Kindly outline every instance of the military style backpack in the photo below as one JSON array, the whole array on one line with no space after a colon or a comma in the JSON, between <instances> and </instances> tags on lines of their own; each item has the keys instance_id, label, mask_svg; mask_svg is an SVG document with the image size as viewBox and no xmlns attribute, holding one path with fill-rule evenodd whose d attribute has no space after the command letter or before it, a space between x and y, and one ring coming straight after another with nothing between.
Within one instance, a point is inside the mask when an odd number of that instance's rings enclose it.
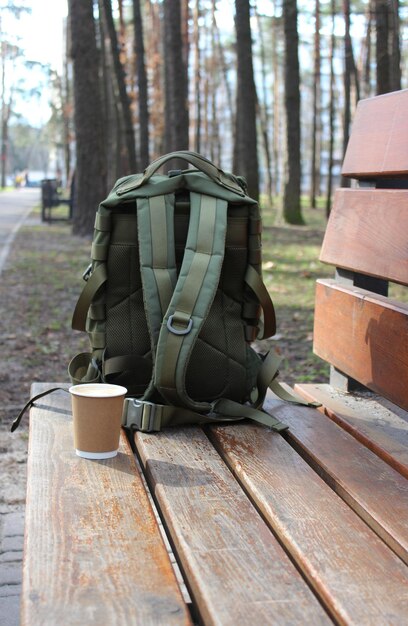
<instances>
[{"instance_id":1,"label":"military style backpack","mask_svg":"<svg viewBox=\"0 0 408 626\"><path fill-rule=\"evenodd\" d=\"M290 399L275 381L279 360L274 351L262 358L250 346L255 339L269 337L275 333L275 317L273 305L261 277L261 222L258 204L246 194L244 179L223 172L201 155L187 151L169 153L152 162L143 173L119 179L109 195L98 207L91 253L91 263L84 274L86 283L74 311L72 327L88 333L92 352L76 355L68 366L72 383L109 382L123 385L128 388L123 425L147 432L159 431L163 426L251 418L278 430L286 427L261 409L269 385L286 399ZM173 158L182 158L195 169L169 171L168 175L156 174L160 167Z\"/></svg>"}]
</instances>

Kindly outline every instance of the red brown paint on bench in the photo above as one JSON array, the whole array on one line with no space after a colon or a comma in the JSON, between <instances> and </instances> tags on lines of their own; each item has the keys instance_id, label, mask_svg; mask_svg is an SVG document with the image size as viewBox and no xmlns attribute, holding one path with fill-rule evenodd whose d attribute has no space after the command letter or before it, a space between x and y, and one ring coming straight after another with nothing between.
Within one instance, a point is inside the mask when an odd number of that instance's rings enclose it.
<instances>
[{"instance_id":1,"label":"red brown paint on bench","mask_svg":"<svg viewBox=\"0 0 408 626\"><path fill-rule=\"evenodd\" d=\"M267 396L265 408L289 426L286 437L291 444L324 479L390 547L404 562L408 565L408 484L407 480L349 434L322 413L314 409L300 406L291 406L279 400L270 392Z\"/></svg>"},{"instance_id":2,"label":"red brown paint on bench","mask_svg":"<svg viewBox=\"0 0 408 626\"><path fill-rule=\"evenodd\" d=\"M331 623L325 612L265 523L256 511L222 460L200 428L169 428L154 435L135 433L135 440L148 482L159 506L191 595L204 624L221 624L225 626L235 626L239 624L322 624Z\"/></svg>"},{"instance_id":3,"label":"red brown paint on bench","mask_svg":"<svg viewBox=\"0 0 408 626\"><path fill-rule=\"evenodd\" d=\"M123 434L118 457L102 461L91 461L77 457L73 448L72 423L69 394L59 393L42 398L30 413L30 439L22 599L21 624L27 626L84 625L140 625L153 624L174 625L190 625L192 621L180 591L152 509L127 440ZM54 385L36 384L32 390L34 395Z\"/></svg>"},{"instance_id":4,"label":"red brown paint on bench","mask_svg":"<svg viewBox=\"0 0 408 626\"><path fill-rule=\"evenodd\" d=\"M408 221L408 190L394 190L338 189L335 194L334 203L326 230L320 257L320 261L336 266L408 285L408 266L407 243Z\"/></svg>"},{"instance_id":5,"label":"red brown paint on bench","mask_svg":"<svg viewBox=\"0 0 408 626\"><path fill-rule=\"evenodd\" d=\"M408 89L372 98L361 100L358 104L342 169L342 175L357 178L366 178L382 176L393 176L397 177L408 176L408 156L407 152L408 138L407 112L408 108Z\"/></svg>"},{"instance_id":6,"label":"red brown paint on bench","mask_svg":"<svg viewBox=\"0 0 408 626\"><path fill-rule=\"evenodd\" d=\"M334 619L341 624L402 623L408 611L408 599L401 600L401 589L408 584L408 569L367 526L330 488L280 435L262 427L249 424L241 424L233 426L210 427L210 437L220 453L305 576Z\"/></svg>"},{"instance_id":7,"label":"red brown paint on bench","mask_svg":"<svg viewBox=\"0 0 408 626\"><path fill-rule=\"evenodd\" d=\"M406 478L408 478L408 413L389 402L385 407L382 399L376 396L371 398L364 394L353 394L339 391L327 384L301 384L295 386L295 391L309 401L316 401L322 404L319 410L323 412L334 421L341 426Z\"/></svg>"},{"instance_id":8,"label":"red brown paint on bench","mask_svg":"<svg viewBox=\"0 0 408 626\"><path fill-rule=\"evenodd\" d=\"M407 339L408 317L408 305L400 303L355 287L347 287L328 279L317 280L316 288L314 334L314 352L346 374L357 380L370 389L384 396L404 409L408 409L407 377L408 367L408 343Z\"/></svg>"}]
</instances>

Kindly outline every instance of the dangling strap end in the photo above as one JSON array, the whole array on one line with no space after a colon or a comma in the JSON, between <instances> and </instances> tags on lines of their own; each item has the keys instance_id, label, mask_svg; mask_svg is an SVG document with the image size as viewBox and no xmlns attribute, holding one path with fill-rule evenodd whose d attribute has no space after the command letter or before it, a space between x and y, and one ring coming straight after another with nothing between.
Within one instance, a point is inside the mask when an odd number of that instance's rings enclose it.
<instances>
[{"instance_id":1,"label":"dangling strap end","mask_svg":"<svg viewBox=\"0 0 408 626\"><path fill-rule=\"evenodd\" d=\"M26 411L32 407L38 399L53 392L60 390L68 393L67 389L60 387L54 387L31 398L25 405L21 410L19 414L12 423L10 430L13 432L18 428L22 418Z\"/></svg>"},{"instance_id":2,"label":"dangling strap end","mask_svg":"<svg viewBox=\"0 0 408 626\"><path fill-rule=\"evenodd\" d=\"M10 430L13 432L17 429L25 412L34 404L34 399L31 399L31 400L27 402L18 415L14 420L12 423Z\"/></svg>"},{"instance_id":3,"label":"dangling strap end","mask_svg":"<svg viewBox=\"0 0 408 626\"><path fill-rule=\"evenodd\" d=\"M282 432L288 430L289 430L289 426L281 422L279 422L271 426L272 430L276 431L277 432Z\"/></svg>"}]
</instances>

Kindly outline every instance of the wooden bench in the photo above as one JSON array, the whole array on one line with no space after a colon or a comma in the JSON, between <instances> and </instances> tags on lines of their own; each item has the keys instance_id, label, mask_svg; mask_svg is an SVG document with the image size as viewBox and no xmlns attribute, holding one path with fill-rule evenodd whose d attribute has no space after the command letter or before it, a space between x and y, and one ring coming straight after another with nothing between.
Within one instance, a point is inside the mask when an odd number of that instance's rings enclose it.
<instances>
[{"instance_id":1,"label":"wooden bench","mask_svg":"<svg viewBox=\"0 0 408 626\"><path fill-rule=\"evenodd\" d=\"M70 399L63 391L41 399L31 411L22 607L22 625L127 624L219 624L232 626L278 624L405 624L408 616L408 341L408 305L386 296L384 280L408 285L408 121L408 90L360 102L343 168L344 173L376 184L366 189L338 190L320 258L338 267L335 280L318 281L316 295L315 351L333 365L333 385L298 385L298 391L323 403L320 410L284 404L270 393L267 407L291 427L283 436L253 424L168 429L158 434L135 433L135 455L123 432L119 456L100 462L82 460L73 453ZM358 382L371 390L346 391ZM47 384L35 384L33 394L45 390Z\"/></svg>"},{"instance_id":2,"label":"wooden bench","mask_svg":"<svg viewBox=\"0 0 408 626\"><path fill-rule=\"evenodd\" d=\"M43 179L41 182L41 218L43 222L60 221L68 221L72 219L73 203L72 187L71 190L71 197L67 198L62 196L60 191L58 188L58 181L55 179ZM63 217L56 217L52 215L52 209L60 206L61 205L67 205L67 215Z\"/></svg>"}]
</instances>

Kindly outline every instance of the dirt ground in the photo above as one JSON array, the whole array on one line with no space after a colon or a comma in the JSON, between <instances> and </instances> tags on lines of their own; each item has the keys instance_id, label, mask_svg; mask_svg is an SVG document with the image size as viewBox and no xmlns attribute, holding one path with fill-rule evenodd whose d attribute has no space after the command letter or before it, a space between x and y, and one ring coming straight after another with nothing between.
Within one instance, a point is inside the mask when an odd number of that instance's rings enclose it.
<instances>
[{"instance_id":1,"label":"dirt ground","mask_svg":"<svg viewBox=\"0 0 408 626\"><path fill-rule=\"evenodd\" d=\"M36 381L68 381L67 365L72 356L87 347L86 339L70 330L70 319L81 285L81 272L88 261L90 242L70 236L69 225L41 225L38 217L30 217L20 230L15 240L5 267L0 278L0 513L5 513L24 503L26 486L26 466L28 439L28 411L19 428L12 434L10 428L12 422L29 398L31 382Z\"/></svg>"}]
</instances>

